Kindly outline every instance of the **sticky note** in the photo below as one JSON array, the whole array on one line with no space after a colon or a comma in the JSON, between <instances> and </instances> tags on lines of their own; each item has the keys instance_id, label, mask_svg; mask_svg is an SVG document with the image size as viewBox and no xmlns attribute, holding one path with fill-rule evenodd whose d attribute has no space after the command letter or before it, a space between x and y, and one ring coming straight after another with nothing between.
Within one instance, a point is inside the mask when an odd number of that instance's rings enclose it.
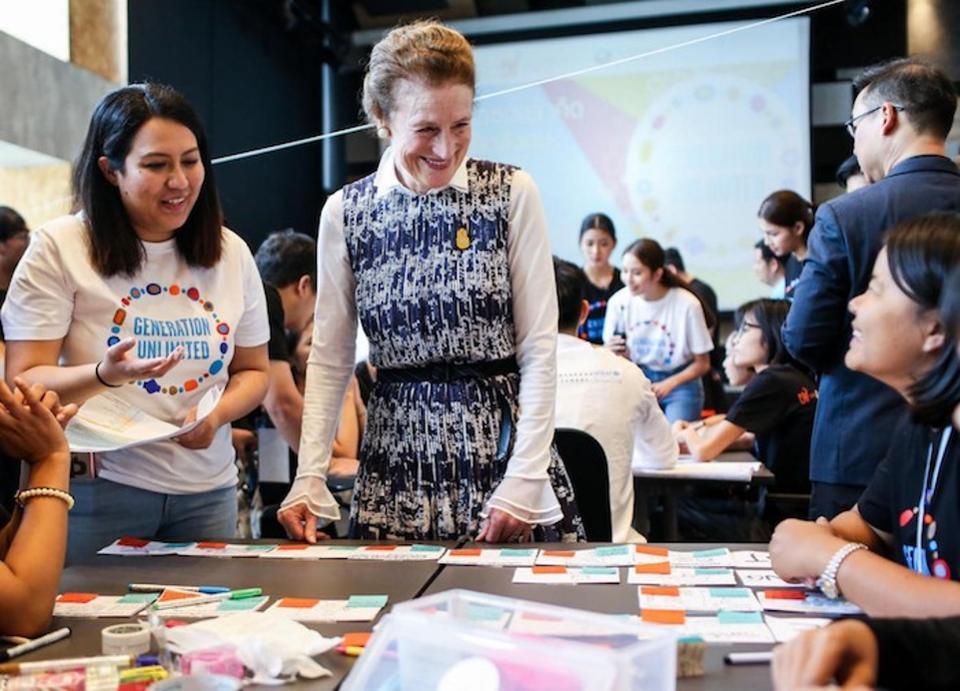
<instances>
[{"instance_id":1,"label":"sticky note","mask_svg":"<svg viewBox=\"0 0 960 691\"><path fill-rule=\"evenodd\" d=\"M264 544L256 544L254 545L248 545L244 547L245 551L258 552L269 551L273 549L276 545Z\"/></svg>"},{"instance_id":2,"label":"sticky note","mask_svg":"<svg viewBox=\"0 0 960 691\"><path fill-rule=\"evenodd\" d=\"M478 548L470 548L468 549L454 549L449 551L449 556L454 557L480 557L482 553L482 550Z\"/></svg>"},{"instance_id":3,"label":"sticky note","mask_svg":"<svg viewBox=\"0 0 960 691\"><path fill-rule=\"evenodd\" d=\"M675 625L681 625L685 624L685 612L682 610L665 610L644 608L641 613L641 620L648 623Z\"/></svg>"},{"instance_id":4,"label":"sticky note","mask_svg":"<svg viewBox=\"0 0 960 691\"><path fill-rule=\"evenodd\" d=\"M367 645L372 634L372 632L351 632L343 634L343 638L342 645L349 647L363 647Z\"/></svg>"},{"instance_id":5,"label":"sticky note","mask_svg":"<svg viewBox=\"0 0 960 691\"><path fill-rule=\"evenodd\" d=\"M804 600L806 596L805 592L794 590L767 590L763 592L767 599L798 600Z\"/></svg>"},{"instance_id":6,"label":"sticky note","mask_svg":"<svg viewBox=\"0 0 960 691\"><path fill-rule=\"evenodd\" d=\"M388 595L350 595L347 606L349 608L369 608L373 607L380 608L386 605L388 600Z\"/></svg>"},{"instance_id":7,"label":"sticky note","mask_svg":"<svg viewBox=\"0 0 960 691\"><path fill-rule=\"evenodd\" d=\"M718 624L763 624L764 622L761 612L742 612L720 611L717 615Z\"/></svg>"},{"instance_id":8,"label":"sticky note","mask_svg":"<svg viewBox=\"0 0 960 691\"><path fill-rule=\"evenodd\" d=\"M365 547L365 551L381 551L386 552L395 550L397 546L395 545L370 545Z\"/></svg>"},{"instance_id":9,"label":"sticky note","mask_svg":"<svg viewBox=\"0 0 960 691\"><path fill-rule=\"evenodd\" d=\"M191 542L175 542L173 543L164 543L164 549L185 549L190 547L195 544Z\"/></svg>"},{"instance_id":10,"label":"sticky note","mask_svg":"<svg viewBox=\"0 0 960 691\"><path fill-rule=\"evenodd\" d=\"M497 621L503 617L504 612L501 608L482 605L472 604L468 606L468 619L474 621Z\"/></svg>"},{"instance_id":11,"label":"sticky note","mask_svg":"<svg viewBox=\"0 0 960 691\"><path fill-rule=\"evenodd\" d=\"M265 596L257 597L235 600L229 599L221 601L217 608L220 611L239 611L256 610L265 598Z\"/></svg>"},{"instance_id":12,"label":"sticky note","mask_svg":"<svg viewBox=\"0 0 960 691\"><path fill-rule=\"evenodd\" d=\"M726 576L730 574L729 569L721 568L694 568L695 575L708 576Z\"/></svg>"},{"instance_id":13,"label":"sticky note","mask_svg":"<svg viewBox=\"0 0 960 691\"><path fill-rule=\"evenodd\" d=\"M157 599L158 594L154 593L130 593L121 597L118 601L119 604L123 604L144 603L148 604Z\"/></svg>"},{"instance_id":14,"label":"sticky note","mask_svg":"<svg viewBox=\"0 0 960 691\"><path fill-rule=\"evenodd\" d=\"M635 545L635 552L638 554L642 554L667 557L669 556L669 550L665 548L655 547L644 545Z\"/></svg>"},{"instance_id":15,"label":"sticky note","mask_svg":"<svg viewBox=\"0 0 960 691\"><path fill-rule=\"evenodd\" d=\"M617 575L618 571L616 567L612 567L585 566L581 568L581 573L588 575Z\"/></svg>"},{"instance_id":16,"label":"sticky note","mask_svg":"<svg viewBox=\"0 0 960 691\"><path fill-rule=\"evenodd\" d=\"M665 561L648 564L642 564L634 566L635 573L640 574L651 574L668 575L672 573L671 564Z\"/></svg>"},{"instance_id":17,"label":"sticky note","mask_svg":"<svg viewBox=\"0 0 960 691\"><path fill-rule=\"evenodd\" d=\"M306 550L309 546L306 544L286 544L280 545L277 548L278 551L297 551Z\"/></svg>"},{"instance_id":18,"label":"sticky note","mask_svg":"<svg viewBox=\"0 0 960 691\"><path fill-rule=\"evenodd\" d=\"M574 558L576 554L575 551L561 550L544 550L542 555L549 557L570 558Z\"/></svg>"},{"instance_id":19,"label":"sticky note","mask_svg":"<svg viewBox=\"0 0 960 691\"><path fill-rule=\"evenodd\" d=\"M277 604L278 607L293 608L301 608L305 609L314 607L319 601L318 599L298 598L287 597L281 599Z\"/></svg>"},{"instance_id":20,"label":"sticky note","mask_svg":"<svg viewBox=\"0 0 960 691\"><path fill-rule=\"evenodd\" d=\"M97 593L67 592L58 596L57 601L63 603L87 603L92 601L97 598Z\"/></svg>"},{"instance_id":21,"label":"sticky note","mask_svg":"<svg viewBox=\"0 0 960 691\"><path fill-rule=\"evenodd\" d=\"M709 588L709 593L710 597L719 598L749 598L751 593L750 588L737 588L731 587L729 588Z\"/></svg>"},{"instance_id":22,"label":"sticky note","mask_svg":"<svg viewBox=\"0 0 960 691\"><path fill-rule=\"evenodd\" d=\"M328 550L335 551L357 551L360 547L356 545L330 545Z\"/></svg>"},{"instance_id":23,"label":"sticky note","mask_svg":"<svg viewBox=\"0 0 960 691\"><path fill-rule=\"evenodd\" d=\"M425 552L429 553L443 551L444 547L438 545L412 544L410 552Z\"/></svg>"},{"instance_id":24,"label":"sticky note","mask_svg":"<svg viewBox=\"0 0 960 691\"><path fill-rule=\"evenodd\" d=\"M533 549L504 548L500 549L500 556L507 558L520 558L533 556L537 550Z\"/></svg>"},{"instance_id":25,"label":"sticky note","mask_svg":"<svg viewBox=\"0 0 960 691\"><path fill-rule=\"evenodd\" d=\"M640 589L641 595L652 596L663 596L680 597L680 591L678 587L672 586L641 586Z\"/></svg>"},{"instance_id":26,"label":"sticky note","mask_svg":"<svg viewBox=\"0 0 960 691\"><path fill-rule=\"evenodd\" d=\"M531 568L532 573L540 575L555 574L563 574L567 572L566 566L542 565L536 565Z\"/></svg>"},{"instance_id":27,"label":"sticky note","mask_svg":"<svg viewBox=\"0 0 960 691\"><path fill-rule=\"evenodd\" d=\"M598 547L595 551L598 556L617 556L629 554L629 547L625 545L616 545L614 546Z\"/></svg>"},{"instance_id":28,"label":"sticky note","mask_svg":"<svg viewBox=\"0 0 960 691\"><path fill-rule=\"evenodd\" d=\"M146 540L132 537L121 537L117 542L118 546L135 547L144 547L148 545L150 541Z\"/></svg>"},{"instance_id":29,"label":"sticky note","mask_svg":"<svg viewBox=\"0 0 960 691\"><path fill-rule=\"evenodd\" d=\"M696 558L707 558L725 556L729 553L729 550L725 548L717 548L713 549L703 550L693 552L693 556Z\"/></svg>"},{"instance_id":30,"label":"sticky note","mask_svg":"<svg viewBox=\"0 0 960 691\"><path fill-rule=\"evenodd\" d=\"M172 589L167 589L160 595L159 602L165 602L175 600L193 599L201 596L201 593L193 591L184 591Z\"/></svg>"},{"instance_id":31,"label":"sticky note","mask_svg":"<svg viewBox=\"0 0 960 691\"><path fill-rule=\"evenodd\" d=\"M198 542L195 546L199 549L226 549L227 546L226 543L214 542Z\"/></svg>"}]
</instances>

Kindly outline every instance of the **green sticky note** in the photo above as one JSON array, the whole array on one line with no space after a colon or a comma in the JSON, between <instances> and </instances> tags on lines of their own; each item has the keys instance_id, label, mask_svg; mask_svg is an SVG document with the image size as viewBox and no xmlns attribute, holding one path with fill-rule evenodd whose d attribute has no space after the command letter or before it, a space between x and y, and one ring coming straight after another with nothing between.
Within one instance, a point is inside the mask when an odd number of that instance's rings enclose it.
<instances>
[{"instance_id":1,"label":"green sticky note","mask_svg":"<svg viewBox=\"0 0 960 691\"><path fill-rule=\"evenodd\" d=\"M718 622L721 624L764 624L762 613L758 612L738 612L720 611L717 615Z\"/></svg>"},{"instance_id":2,"label":"green sticky note","mask_svg":"<svg viewBox=\"0 0 960 691\"><path fill-rule=\"evenodd\" d=\"M595 549L596 554L601 557L610 556L620 556L629 554L629 546L625 545L614 545L616 546L599 547Z\"/></svg>"},{"instance_id":3,"label":"green sticky note","mask_svg":"<svg viewBox=\"0 0 960 691\"><path fill-rule=\"evenodd\" d=\"M506 558L526 558L535 555L536 551L535 549L508 548L502 548L499 552L500 556Z\"/></svg>"},{"instance_id":4,"label":"green sticky note","mask_svg":"<svg viewBox=\"0 0 960 691\"><path fill-rule=\"evenodd\" d=\"M217 607L218 611L248 611L255 610L264 602L269 598L267 596L256 597L234 600L229 599L221 601Z\"/></svg>"},{"instance_id":5,"label":"green sticky note","mask_svg":"<svg viewBox=\"0 0 960 691\"><path fill-rule=\"evenodd\" d=\"M380 608L386 605L388 599L388 595L350 595L347 606L349 608Z\"/></svg>"},{"instance_id":6,"label":"green sticky note","mask_svg":"<svg viewBox=\"0 0 960 691\"><path fill-rule=\"evenodd\" d=\"M725 568L695 568L694 571L695 575L710 576L723 576L730 575L730 570Z\"/></svg>"},{"instance_id":7,"label":"green sticky note","mask_svg":"<svg viewBox=\"0 0 960 691\"><path fill-rule=\"evenodd\" d=\"M725 556L729 554L729 550L726 548L716 548L714 549L702 550L693 552L693 556L696 558L710 558L714 557Z\"/></svg>"},{"instance_id":8,"label":"green sticky note","mask_svg":"<svg viewBox=\"0 0 960 691\"><path fill-rule=\"evenodd\" d=\"M182 542L180 543L162 543L162 549L183 549L191 547L197 543L191 542Z\"/></svg>"},{"instance_id":9,"label":"green sticky note","mask_svg":"<svg viewBox=\"0 0 960 691\"><path fill-rule=\"evenodd\" d=\"M427 552L431 553L436 552L443 551L444 547L438 545L418 544L412 544L410 552Z\"/></svg>"},{"instance_id":10,"label":"green sticky note","mask_svg":"<svg viewBox=\"0 0 960 691\"><path fill-rule=\"evenodd\" d=\"M678 644L700 644L705 642L703 638L697 634L693 636L687 636L676 639Z\"/></svg>"},{"instance_id":11,"label":"green sticky note","mask_svg":"<svg viewBox=\"0 0 960 691\"><path fill-rule=\"evenodd\" d=\"M470 604L467 611L469 621L498 621L503 617L504 611L497 607L482 605Z\"/></svg>"},{"instance_id":12,"label":"green sticky note","mask_svg":"<svg viewBox=\"0 0 960 691\"><path fill-rule=\"evenodd\" d=\"M124 604L143 603L148 604L153 602L160 595L157 593L130 593L121 597L117 603Z\"/></svg>"},{"instance_id":13,"label":"green sticky note","mask_svg":"<svg viewBox=\"0 0 960 691\"><path fill-rule=\"evenodd\" d=\"M351 545L332 545L327 548L332 551L355 551L359 549L359 546Z\"/></svg>"},{"instance_id":14,"label":"green sticky note","mask_svg":"<svg viewBox=\"0 0 960 691\"><path fill-rule=\"evenodd\" d=\"M586 566L581 568L581 572L586 575L616 575L618 572L615 567L608 567Z\"/></svg>"},{"instance_id":15,"label":"green sticky note","mask_svg":"<svg viewBox=\"0 0 960 691\"><path fill-rule=\"evenodd\" d=\"M709 596L717 598L749 598L751 593L750 588L709 588Z\"/></svg>"}]
</instances>

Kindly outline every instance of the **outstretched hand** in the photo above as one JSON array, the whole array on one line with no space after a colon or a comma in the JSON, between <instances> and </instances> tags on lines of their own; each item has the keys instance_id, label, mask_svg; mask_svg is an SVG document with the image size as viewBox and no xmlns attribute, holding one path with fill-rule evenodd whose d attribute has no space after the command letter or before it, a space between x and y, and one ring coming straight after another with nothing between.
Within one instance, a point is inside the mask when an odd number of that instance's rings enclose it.
<instances>
[{"instance_id":1,"label":"outstretched hand","mask_svg":"<svg viewBox=\"0 0 960 691\"><path fill-rule=\"evenodd\" d=\"M28 386L24 380L15 378L16 391L11 391L5 383L0 380L0 446L10 456L33 463L43 460L56 452L68 453L69 447L62 429L77 411L76 405L61 406L57 394L40 384Z\"/></svg>"},{"instance_id":2,"label":"outstretched hand","mask_svg":"<svg viewBox=\"0 0 960 691\"><path fill-rule=\"evenodd\" d=\"M291 539L313 544L320 540L328 540L330 536L323 532L317 530L317 516L310 512L305 503L298 503L278 511L277 518Z\"/></svg>"},{"instance_id":3,"label":"outstretched hand","mask_svg":"<svg viewBox=\"0 0 960 691\"><path fill-rule=\"evenodd\" d=\"M508 542L522 542L529 541L532 536L532 526L499 509L491 509L488 518L484 520L477 538L478 542L489 542L493 543Z\"/></svg>"},{"instance_id":4,"label":"outstretched hand","mask_svg":"<svg viewBox=\"0 0 960 691\"><path fill-rule=\"evenodd\" d=\"M132 381L162 377L182 360L184 352L183 348L179 346L165 357L141 359L133 356L132 351L136 344L136 339L131 337L122 340L107 349L103 359L99 366L99 376L103 381L112 386L118 386Z\"/></svg>"}]
</instances>

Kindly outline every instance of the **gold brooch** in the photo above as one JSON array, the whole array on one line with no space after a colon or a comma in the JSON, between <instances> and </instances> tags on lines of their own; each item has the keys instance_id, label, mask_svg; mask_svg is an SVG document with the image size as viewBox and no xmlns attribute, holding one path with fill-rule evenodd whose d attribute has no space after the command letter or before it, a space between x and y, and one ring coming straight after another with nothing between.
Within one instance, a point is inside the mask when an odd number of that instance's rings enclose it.
<instances>
[{"instance_id":1,"label":"gold brooch","mask_svg":"<svg viewBox=\"0 0 960 691\"><path fill-rule=\"evenodd\" d=\"M466 250L471 246L471 240L468 231L466 227L462 227L457 230L455 242L455 246L461 251Z\"/></svg>"}]
</instances>

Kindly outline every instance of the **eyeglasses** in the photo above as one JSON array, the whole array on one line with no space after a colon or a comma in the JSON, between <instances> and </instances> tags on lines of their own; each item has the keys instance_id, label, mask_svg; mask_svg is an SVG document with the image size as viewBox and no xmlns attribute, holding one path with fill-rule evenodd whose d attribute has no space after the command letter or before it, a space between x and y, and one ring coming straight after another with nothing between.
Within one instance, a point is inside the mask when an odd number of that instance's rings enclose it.
<instances>
[{"instance_id":1,"label":"eyeglasses","mask_svg":"<svg viewBox=\"0 0 960 691\"><path fill-rule=\"evenodd\" d=\"M856 116L852 117L843 123L847 131L851 137L855 137L855 133L857 128L857 121L881 109L884 104L881 104ZM903 111L904 107L893 105L894 109L898 111Z\"/></svg>"},{"instance_id":2,"label":"eyeglasses","mask_svg":"<svg viewBox=\"0 0 960 691\"><path fill-rule=\"evenodd\" d=\"M749 329L761 329L760 325L755 323L751 323L744 319L740 324L736 332L735 332L737 336L741 336Z\"/></svg>"}]
</instances>

